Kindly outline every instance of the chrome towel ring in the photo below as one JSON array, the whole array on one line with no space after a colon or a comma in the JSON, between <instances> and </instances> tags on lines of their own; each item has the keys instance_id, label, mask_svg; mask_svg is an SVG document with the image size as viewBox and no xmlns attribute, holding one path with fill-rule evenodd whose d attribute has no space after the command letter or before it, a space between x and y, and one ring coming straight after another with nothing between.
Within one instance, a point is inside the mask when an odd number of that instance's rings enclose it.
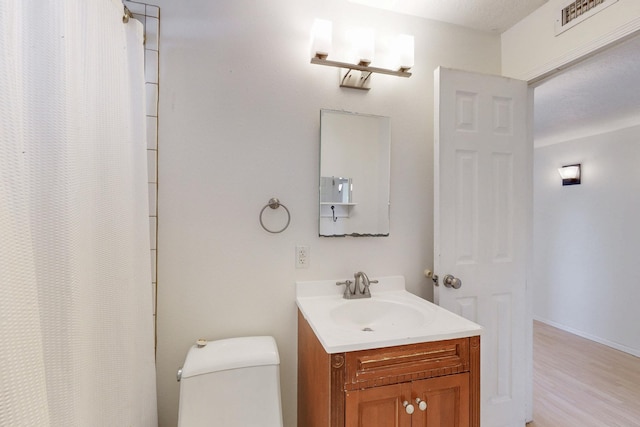
<instances>
[{"instance_id":1,"label":"chrome towel ring","mask_svg":"<svg viewBox=\"0 0 640 427\"><path fill-rule=\"evenodd\" d=\"M277 198L271 198L265 206L261 209L259 216L260 223L263 229L268 232L276 234L282 232L287 229L290 223L291 217L290 213L288 209L284 204L280 203ZM287 221L283 228L279 230L271 230L266 227L263 222L263 214L267 206L274 210L280 207L284 208L287 214Z\"/></svg>"}]
</instances>

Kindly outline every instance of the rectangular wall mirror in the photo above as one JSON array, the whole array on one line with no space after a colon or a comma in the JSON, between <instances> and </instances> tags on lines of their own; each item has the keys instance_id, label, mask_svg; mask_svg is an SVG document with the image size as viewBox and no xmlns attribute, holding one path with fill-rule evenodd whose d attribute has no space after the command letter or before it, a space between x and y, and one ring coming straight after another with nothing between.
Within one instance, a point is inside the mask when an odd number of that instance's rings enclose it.
<instances>
[{"instance_id":1,"label":"rectangular wall mirror","mask_svg":"<svg viewBox=\"0 0 640 427\"><path fill-rule=\"evenodd\" d=\"M390 182L390 117L322 109L320 113L320 165L319 200L319 236L389 236Z\"/></svg>"}]
</instances>

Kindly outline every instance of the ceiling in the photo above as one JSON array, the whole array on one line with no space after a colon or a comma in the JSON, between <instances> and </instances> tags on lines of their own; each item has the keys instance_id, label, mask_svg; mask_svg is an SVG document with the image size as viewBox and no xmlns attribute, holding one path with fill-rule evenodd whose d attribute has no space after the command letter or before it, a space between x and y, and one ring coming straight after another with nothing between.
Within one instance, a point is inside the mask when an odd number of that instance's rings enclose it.
<instances>
[{"instance_id":1,"label":"ceiling","mask_svg":"<svg viewBox=\"0 0 640 427\"><path fill-rule=\"evenodd\" d=\"M348 0L348 1L368 6L445 22L483 31L502 33L516 23L548 1L549 0Z\"/></svg>"},{"instance_id":2,"label":"ceiling","mask_svg":"<svg viewBox=\"0 0 640 427\"><path fill-rule=\"evenodd\" d=\"M631 126L640 125L640 35L616 45L554 76L535 88L534 127L535 145L541 146L616 130Z\"/></svg>"}]
</instances>

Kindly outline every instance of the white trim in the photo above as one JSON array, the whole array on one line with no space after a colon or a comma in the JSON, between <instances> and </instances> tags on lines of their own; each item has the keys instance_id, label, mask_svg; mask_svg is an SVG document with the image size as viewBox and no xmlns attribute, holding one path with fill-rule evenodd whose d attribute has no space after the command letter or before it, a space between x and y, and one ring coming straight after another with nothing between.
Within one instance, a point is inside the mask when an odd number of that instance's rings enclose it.
<instances>
[{"instance_id":1,"label":"white trim","mask_svg":"<svg viewBox=\"0 0 640 427\"><path fill-rule=\"evenodd\" d=\"M605 339L555 322L534 315L533 319L559 329L581 337L626 353L640 358L640 349L634 349Z\"/></svg>"},{"instance_id":2,"label":"white trim","mask_svg":"<svg viewBox=\"0 0 640 427\"><path fill-rule=\"evenodd\" d=\"M595 54L615 44L623 41L639 32L640 32L640 16L617 28L617 29L565 54L522 75L513 77L515 78L527 81L530 85L539 83L544 79L555 73Z\"/></svg>"},{"instance_id":3,"label":"white trim","mask_svg":"<svg viewBox=\"0 0 640 427\"><path fill-rule=\"evenodd\" d=\"M527 122L529 131L527 133L530 151L528 154L530 160L527 165L526 176L530 177L528 185L528 191L530 195L527 199L527 238L530 240L527 248L527 256L525 298L526 320L528 324L526 328L526 376L525 421L528 423L533 421L533 324L533 288L532 284L535 283L533 269L533 221L534 203L532 195L533 193L533 164L534 136L532 131L534 118L534 100L535 96L533 87L529 85L528 90Z\"/></svg>"}]
</instances>

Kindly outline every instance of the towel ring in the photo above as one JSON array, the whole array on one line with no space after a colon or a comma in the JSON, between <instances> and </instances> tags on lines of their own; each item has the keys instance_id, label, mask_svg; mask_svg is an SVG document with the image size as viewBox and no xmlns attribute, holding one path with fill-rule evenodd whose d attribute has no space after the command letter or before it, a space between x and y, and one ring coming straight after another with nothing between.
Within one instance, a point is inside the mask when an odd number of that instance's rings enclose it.
<instances>
[{"instance_id":1,"label":"towel ring","mask_svg":"<svg viewBox=\"0 0 640 427\"><path fill-rule=\"evenodd\" d=\"M260 223L263 229L268 232L275 234L280 233L287 229L290 223L291 217L290 212L284 204L280 203L277 198L271 198L265 206L261 209L259 216ZM271 230L266 227L263 222L263 214L267 206L274 210L280 207L284 208L287 214L287 221L283 228L279 230Z\"/></svg>"}]
</instances>

